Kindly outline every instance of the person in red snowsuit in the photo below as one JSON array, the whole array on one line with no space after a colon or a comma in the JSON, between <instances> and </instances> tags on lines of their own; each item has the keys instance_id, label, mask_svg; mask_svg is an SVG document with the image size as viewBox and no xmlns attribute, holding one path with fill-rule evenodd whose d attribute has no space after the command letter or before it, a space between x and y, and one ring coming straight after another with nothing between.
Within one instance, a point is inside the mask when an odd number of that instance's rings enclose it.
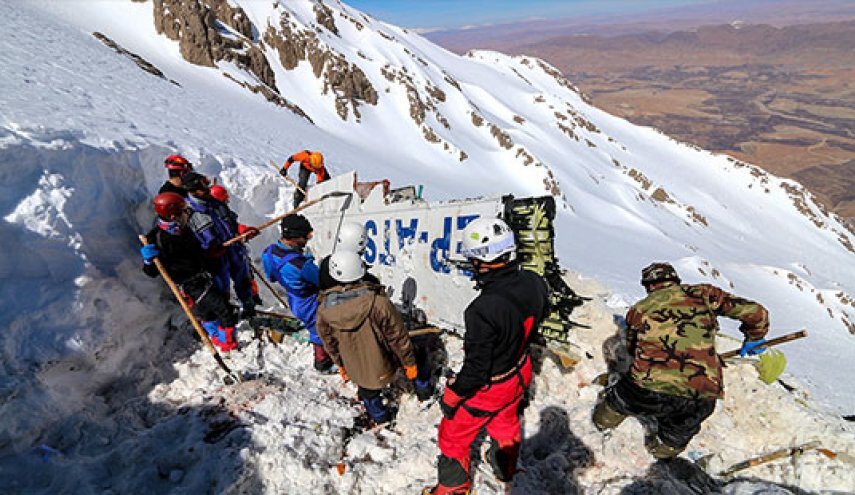
<instances>
[{"instance_id":1,"label":"person in red snowsuit","mask_svg":"<svg viewBox=\"0 0 855 495\"><path fill-rule=\"evenodd\" d=\"M476 286L481 292L465 311L464 364L455 377L448 380L440 405L444 416L439 426L438 442L441 453L438 459L438 484L423 493L435 495L468 493L471 484L469 451L481 428L485 428L492 441L486 457L500 481L510 481L515 473L521 444L521 429L519 419L523 400L532 378L532 365L528 347L546 313L548 291L545 282L535 273L522 269L515 261L516 246L513 232L503 220L481 218L470 223L463 232L462 253L474 266Z\"/></svg>"},{"instance_id":2,"label":"person in red snowsuit","mask_svg":"<svg viewBox=\"0 0 855 495\"><path fill-rule=\"evenodd\" d=\"M293 207L296 209L305 198L304 190L306 192L311 174L315 173L317 184L330 179L329 173L324 166L324 160L323 155L319 152L304 150L293 155L287 159L280 172L283 177L287 177L287 172L290 166L296 163L300 164L298 183L298 189L294 195Z\"/></svg>"}]
</instances>

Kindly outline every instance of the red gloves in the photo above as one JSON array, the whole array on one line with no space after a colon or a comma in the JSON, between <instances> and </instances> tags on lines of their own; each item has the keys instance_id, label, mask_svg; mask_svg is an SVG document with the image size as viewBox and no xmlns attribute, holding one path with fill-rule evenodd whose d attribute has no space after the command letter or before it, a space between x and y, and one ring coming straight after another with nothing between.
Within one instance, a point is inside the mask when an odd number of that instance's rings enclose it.
<instances>
[{"instance_id":1,"label":"red gloves","mask_svg":"<svg viewBox=\"0 0 855 495\"><path fill-rule=\"evenodd\" d=\"M259 229L253 226L246 226L248 225L238 224L238 234L242 235L246 234L246 239L251 239L259 235L260 232Z\"/></svg>"}]
</instances>

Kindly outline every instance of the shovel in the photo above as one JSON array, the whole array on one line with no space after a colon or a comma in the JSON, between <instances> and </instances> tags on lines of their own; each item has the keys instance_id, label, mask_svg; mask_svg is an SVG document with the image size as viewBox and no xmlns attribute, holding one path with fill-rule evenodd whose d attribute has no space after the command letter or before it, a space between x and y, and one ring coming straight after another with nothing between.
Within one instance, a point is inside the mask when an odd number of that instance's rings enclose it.
<instances>
[{"instance_id":1,"label":"shovel","mask_svg":"<svg viewBox=\"0 0 855 495\"><path fill-rule=\"evenodd\" d=\"M154 258L154 263L163 279L164 279L187 316L205 346L210 352L219 366L226 374L224 381L227 385L243 382L241 377L227 366L211 342L208 336L195 316L191 311L180 291L172 279L168 274L159 258ZM147 245L149 240L144 236L140 235L139 239L143 245Z\"/></svg>"},{"instance_id":2,"label":"shovel","mask_svg":"<svg viewBox=\"0 0 855 495\"><path fill-rule=\"evenodd\" d=\"M758 356L759 361L755 364L760 380L767 384L770 384L776 381L784 371L787 363L786 358L782 352L772 349L770 349ZM781 344L802 338L807 337L807 330L802 330L768 340L762 347L769 347ZM730 359L740 355L740 350L737 349L720 354L722 360Z\"/></svg>"}]
</instances>

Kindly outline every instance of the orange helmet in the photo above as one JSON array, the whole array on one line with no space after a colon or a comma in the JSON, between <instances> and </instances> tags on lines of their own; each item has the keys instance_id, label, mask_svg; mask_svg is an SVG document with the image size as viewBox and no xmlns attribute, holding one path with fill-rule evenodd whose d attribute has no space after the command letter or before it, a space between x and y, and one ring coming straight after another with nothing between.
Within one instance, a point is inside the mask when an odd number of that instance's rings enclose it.
<instances>
[{"instance_id":1,"label":"orange helmet","mask_svg":"<svg viewBox=\"0 0 855 495\"><path fill-rule=\"evenodd\" d=\"M230 198L229 194L226 188L219 184L210 186L210 195L216 199L224 203L228 203Z\"/></svg>"},{"instance_id":2,"label":"orange helmet","mask_svg":"<svg viewBox=\"0 0 855 495\"><path fill-rule=\"evenodd\" d=\"M323 166L324 162L323 155L319 152L311 152L309 158L309 163L314 170L319 170Z\"/></svg>"}]
</instances>

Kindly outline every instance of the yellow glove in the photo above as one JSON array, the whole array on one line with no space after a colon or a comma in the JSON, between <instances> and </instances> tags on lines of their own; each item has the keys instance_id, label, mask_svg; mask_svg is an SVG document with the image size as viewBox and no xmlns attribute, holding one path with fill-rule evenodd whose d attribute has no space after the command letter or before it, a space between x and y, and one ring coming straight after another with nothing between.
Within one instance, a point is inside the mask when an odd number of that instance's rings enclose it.
<instances>
[{"instance_id":1,"label":"yellow glove","mask_svg":"<svg viewBox=\"0 0 855 495\"><path fill-rule=\"evenodd\" d=\"M339 373L344 381L347 382L349 381L349 378L346 371L344 367L339 367Z\"/></svg>"},{"instance_id":2,"label":"yellow glove","mask_svg":"<svg viewBox=\"0 0 855 495\"><path fill-rule=\"evenodd\" d=\"M416 365L414 364L415 365L404 366L404 371L405 369L406 376L409 380L413 380L417 378L418 373L418 369Z\"/></svg>"}]
</instances>

